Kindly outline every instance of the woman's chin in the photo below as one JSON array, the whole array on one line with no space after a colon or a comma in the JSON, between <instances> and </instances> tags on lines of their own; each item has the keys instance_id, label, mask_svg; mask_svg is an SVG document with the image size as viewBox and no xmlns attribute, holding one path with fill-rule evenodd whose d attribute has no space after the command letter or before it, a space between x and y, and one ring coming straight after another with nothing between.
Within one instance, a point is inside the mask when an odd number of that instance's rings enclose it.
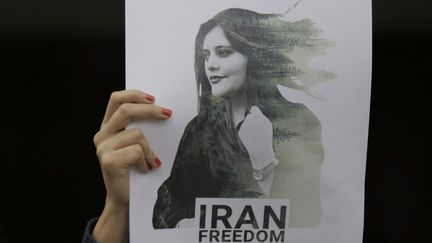
<instances>
[{"instance_id":1,"label":"woman's chin","mask_svg":"<svg viewBox=\"0 0 432 243\"><path fill-rule=\"evenodd\" d=\"M213 90L212 95L219 98L227 98L227 92L221 91L214 91Z\"/></svg>"}]
</instances>

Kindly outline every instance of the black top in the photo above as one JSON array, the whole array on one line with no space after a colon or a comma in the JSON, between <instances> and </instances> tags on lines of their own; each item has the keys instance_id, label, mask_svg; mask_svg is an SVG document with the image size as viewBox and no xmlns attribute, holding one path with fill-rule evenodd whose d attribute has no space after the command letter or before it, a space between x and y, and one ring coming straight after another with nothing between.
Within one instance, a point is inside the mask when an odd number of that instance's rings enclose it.
<instances>
[{"instance_id":1,"label":"black top","mask_svg":"<svg viewBox=\"0 0 432 243\"><path fill-rule=\"evenodd\" d=\"M84 233L81 243L97 243L92 237L91 235L94 228L97 222L98 218L92 218L87 224Z\"/></svg>"},{"instance_id":2,"label":"black top","mask_svg":"<svg viewBox=\"0 0 432 243\"><path fill-rule=\"evenodd\" d=\"M153 225L155 229L174 228L179 221L185 218L193 218L195 210L195 198L252 198L263 197L262 191L252 176L252 165L247 151L236 134L237 143L228 143L220 135L220 129L224 129L223 125L217 123L209 125L208 118L200 114L187 125L180 143L170 175L160 187L158 191L158 196L153 213ZM323 151L321 141L321 128L318 119L302 104L291 103L283 99L272 103L272 111L260 109L271 122L273 127L273 147L277 158L280 162L277 173L275 170L270 198L292 198L291 207L295 216L300 219L290 218L293 224L304 227L316 224L320 217L319 188L319 175L323 157ZM229 153L224 155L224 151L232 151ZM304 193L301 187L307 187Z\"/></svg>"}]
</instances>

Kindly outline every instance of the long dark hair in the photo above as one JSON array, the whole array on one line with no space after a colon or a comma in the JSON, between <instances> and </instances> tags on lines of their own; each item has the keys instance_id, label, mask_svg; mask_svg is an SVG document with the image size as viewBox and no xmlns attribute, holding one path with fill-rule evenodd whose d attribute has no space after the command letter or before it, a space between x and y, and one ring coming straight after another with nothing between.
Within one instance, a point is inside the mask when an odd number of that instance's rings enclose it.
<instances>
[{"instance_id":1,"label":"long dark hair","mask_svg":"<svg viewBox=\"0 0 432 243\"><path fill-rule=\"evenodd\" d=\"M212 174L216 177L228 180L232 179L238 181L239 175L248 177L250 173L250 162L231 161L234 159L239 160L248 155L237 135L236 129L232 121L230 107L226 100L212 95L211 86L205 73L205 57L202 53L204 37L216 26L220 26L234 49L248 58L246 84L248 109L252 106L257 106L269 120L273 121L284 118L288 112L274 104L282 101L287 102L282 96L277 88L277 84L308 92L308 88L311 83L299 84L293 80L309 71L298 66L290 57L290 53L298 48L306 50L319 52L330 44L323 39L318 38L319 31L310 20L306 19L294 22L282 20L278 14L262 14L244 9L232 8L221 12L200 26L195 43L195 69L198 94L198 122L203 124L204 131L198 133L205 133L197 136L196 141L200 143L208 160ZM324 80L332 79L332 73L314 70L320 73ZM239 151L244 151L242 155Z\"/></svg>"},{"instance_id":2,"label":"long dark hair","mask_svg":"<svg viewBox=\"0 0 432 243\"><path fill-rule=\"evenodd\" d=\"M285 21L277 14L262 14L244 9L232 8L223 11L201 25L195 41L195 68L200 111L204 99L211 95L211 87L205 73L204 66L205 57L202 52L204 37L216 26L220 26L234 49L248 58L247 75L247 94L249 106L258 106L261 110L265 110L268 102L281 96L277 88L277 84L291 88L301 90L309 94L308 88L316 83L330 80L334 78L334 74L320 70L312 70L305 66L301 66L293 60L292 53L296 50L301 49L309 52L309 55L319 55L333 43L319 37L320 31L311 20L307 19L293 22ZM294 81L300 77L312 74L316 74L314 78L304 79L303 85Z\"/></svg>"}]
</instances>

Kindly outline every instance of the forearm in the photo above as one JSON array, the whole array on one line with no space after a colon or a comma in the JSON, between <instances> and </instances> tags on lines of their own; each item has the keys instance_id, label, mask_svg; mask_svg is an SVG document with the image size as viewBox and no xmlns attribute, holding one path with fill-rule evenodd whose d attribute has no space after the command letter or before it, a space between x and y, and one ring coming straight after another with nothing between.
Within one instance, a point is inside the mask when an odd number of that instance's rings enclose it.
<instances>
[{"instance_id":1,"label":"forearm","mask_svg":"<svg viewBox=\"0 0 432 243\"><path fill-rule=\"evenodd\" d=\"M129 243L129 212L127 206L117 206L107 201L104 209L93 231L92 235L95 240L99 243Z\"/></svg>"},{"instance_id":2,"label":"forearm","mask_svg":"<svg viewBox=\"0 0 432 243\"><path fill-rule=\"evenodd\" d=\"M258 181L257 182L265 196L266 198L270 197L271 188L273 183L273 171L270 171L262 180Z\"/></svg>"}]
</instances>

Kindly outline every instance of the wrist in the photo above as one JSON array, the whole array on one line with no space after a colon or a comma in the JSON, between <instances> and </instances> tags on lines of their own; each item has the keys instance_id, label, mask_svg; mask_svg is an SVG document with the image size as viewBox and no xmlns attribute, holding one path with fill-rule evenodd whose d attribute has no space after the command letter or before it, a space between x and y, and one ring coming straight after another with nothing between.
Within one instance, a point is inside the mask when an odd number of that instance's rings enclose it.
<instances>
[{"instance_id":1,"label":"wrist","mask_svg":"<svg viewBox=\"0 0 432 243\"><path fill-rule=\"evenodd\" d=\"M107 196L105 203L104 210L102 210L108 214L116 216L124 216L124 215L128 216L129 212L129 203L127 202L121 202L114 200L111 198Z\"/></svg>"},{"instance_id":2,"label":"wrist","mask_svg":"<svg viewBox=\"0 0 432 243\"><path fill-rule=\"evenodd\" d=\"M259 167L253 166L253 170L252 174L254 179L258 181L265 180L263 179L267 178L270 173L272 173L274 168L279 164L279 162L275 157L275 159L269 162L265 163L262 164L261 167Z\"/></svg>"},{"instance_id":3,"label":"wrist","mask_svg":"<svg viewBox=\"0 0 432 243\"><path fill-rule=\"evenodd\" d=\"M105 204L103 211L92 233L93 238L99 243L119 243L128 242L129 218L129 208L123 204L119 204L112 201L107 198Z\"/></svg>"}]
</instances>

